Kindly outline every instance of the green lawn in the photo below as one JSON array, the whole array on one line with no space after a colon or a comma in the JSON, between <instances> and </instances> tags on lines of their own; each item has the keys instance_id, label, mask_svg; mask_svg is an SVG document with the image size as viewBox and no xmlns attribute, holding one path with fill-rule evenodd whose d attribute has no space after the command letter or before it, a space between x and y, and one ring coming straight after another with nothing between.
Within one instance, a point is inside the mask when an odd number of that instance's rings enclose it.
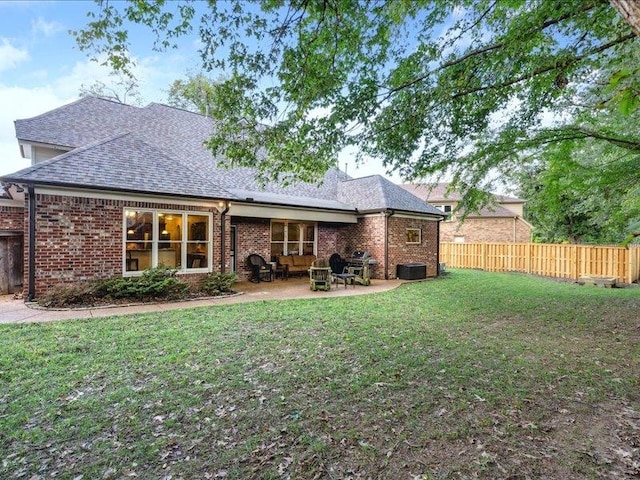
<instances>
[{"instance_id":1,"label":"green lawn","mask_svg":"<svg viewBox=\"0 0 640 480\"><path fill-rule=\"evenodd\" d=\"M595 289L519 275L456 270L441 279L407 285L383 294L329 299L262 302L100 319L0 327L0 478L137 479L288 479L592 478L640 476L640 289Z\"/></svg>"}]
</instances>

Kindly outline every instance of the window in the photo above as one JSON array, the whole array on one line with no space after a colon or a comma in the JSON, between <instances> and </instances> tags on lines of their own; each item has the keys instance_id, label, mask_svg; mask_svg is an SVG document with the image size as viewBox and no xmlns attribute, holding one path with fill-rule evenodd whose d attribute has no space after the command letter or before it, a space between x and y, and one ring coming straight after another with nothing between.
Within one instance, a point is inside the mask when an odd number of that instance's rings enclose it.
<instances>
[{"instance_id":1,"label":"window","mask_svg":"<svg viewBox=\"0 0 640 480\"><path fill-rule=\"evenodd\" d=\"M407 228L406 231L406 243L409 244L420 244L421 242L421 229L417 228Z\"/></svg>"},{"instance_id":2,"label":"window","mask_svg":"<svg viewBox=\"0 0 640 480\"><path fill-rule=\"evenodd\" d=\"M447 214L451 214L452 210L452 206L450 205L434 205L437 209L441 210L443 213Z\"/></svg>"},{"instance_id":3,"label":"window","mask_svg":"<svg viewBox=\"0 0 640 480\"><path fill-rule=\"evenodd\" d=\"M455 235L453 238L454 243L465 243L465 237L460 235Z\"/></svg>"},{"instance_id":4,"label":"window","mask_svg":"<svg viewBox=\"0 0 640 480\"><path fill-rule=\"evenodd\" d=\"M209 270L211 265L212 243L209 233L211 223L210 214L147 210L132 210L127 209L124 213L125 246L124 251L124 272L138 272L153 267L163 265L183 271L198 270Z\"/></svg>"},{"instance_id":5,"label":"window","mask_svg":"<svg viewBox=\"0 0 640 480\"><path fill-rule=\"evenodd\" d=\"M307 223L283 221L271 221L271 256L274 260L277 256L284 255L293 255L314 254L316 250L316 223Z\"/></svg>"}]
</instances>

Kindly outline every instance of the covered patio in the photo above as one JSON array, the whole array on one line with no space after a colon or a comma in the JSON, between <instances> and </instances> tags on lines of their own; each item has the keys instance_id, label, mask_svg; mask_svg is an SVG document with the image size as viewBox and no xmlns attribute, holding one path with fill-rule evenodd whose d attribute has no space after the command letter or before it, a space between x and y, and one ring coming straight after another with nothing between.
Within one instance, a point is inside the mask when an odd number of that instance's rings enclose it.
<instances>
[{"instance_id":1,"label":"covered patio","mask_svg":"<svg viewBox=\"0 0 640 480\"><path fill-rule=\"evenodd\" d=\"M386 280L372 279L370 285L366 286L357 284L353 285L336 284L332 282L330 290L326 291L319 290L311 291L309 276L296 276L285 279L278 278L270 282L253 283L249 281L242 281L235 284L233 289L243 294L233 298L239 300L232 303L238 303L243 301L309 298L331 298L339 296L354 296L381 292L393 289L407 281L401 280Z\"/></svg>"}]
</instances>

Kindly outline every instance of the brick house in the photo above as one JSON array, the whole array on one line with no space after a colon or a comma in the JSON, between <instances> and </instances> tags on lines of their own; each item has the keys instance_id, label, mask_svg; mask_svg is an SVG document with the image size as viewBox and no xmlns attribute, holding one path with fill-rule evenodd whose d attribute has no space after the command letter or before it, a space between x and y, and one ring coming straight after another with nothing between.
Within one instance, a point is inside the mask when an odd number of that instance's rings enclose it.
<instances>
[{"instance_id":1,"label":"brick house","mask_svg":"<svg viewBox=\"0 0 640 480\"><path fill-rule=\"evenodd\" d=\"M438 183L433 185L415 184L405 184L401 185L404 189L439 209L449 217L442 222L440 229L440 241L445 242L472 243L510 243L531 242L533 226L523 218L524 200L518 198L500 195L494 195L494 204L483 208L478 212L469 213L463 223L457 215L452 213L461 199L460 193L455 191L449 191L449 183Z\"/></svg>"},{"instance_id":2,"label":"brick house","mask_svg":"<svg viewBox=\"0 0 640 480\"><path fill-rule=\"evenodd\" d=\"M23 157L31 159L32 166L0 178L6 191L0 202L0 230L23 233L23 288L29 300L56 284L66 284L97 278L140 275L144 269L162 264L174 267L185 280L195 281L208 272L236 271L242 279L249 274L244 259L254 252L274 261L279 255L313 254L327 259L334 251L348 257L354 250L368 250L377 262L371 277L381 279L395 278L397 263L425 262L428 276L436 276L441 212L380 175L353 179L335 168L328 171L320 185L298 183L285 188L277 184L259 185L251 168L223 168L202 145L215 126L210 118L161 104L153 104L140 108L89 96L33 118L15 121L15 130Z\"/></svg>"}]
</instances>

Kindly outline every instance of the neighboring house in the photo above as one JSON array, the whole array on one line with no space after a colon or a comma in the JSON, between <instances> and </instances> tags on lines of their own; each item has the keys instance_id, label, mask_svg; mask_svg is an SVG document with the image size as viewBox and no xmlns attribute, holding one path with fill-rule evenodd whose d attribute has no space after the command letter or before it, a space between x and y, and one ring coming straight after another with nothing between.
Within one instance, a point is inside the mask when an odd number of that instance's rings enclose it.
<instances>
[{"instance_id":1,"label":"neighboring house","mask_svg":"<svg viewBox=\"0 0 640 480\"><path fill-rule=\"evenodd\" d=\"M469 213L464 221L460 221L457 215L452 214L461 198L460 194L455 191L447 193L449 183L438 183L434 185L418 184L405 184L401 185L404 189L429 203L449 216L441 225L440 232L440 240L444 242L475 243L531 242L533 226L523 218L523 209L525 201L517 198L500 195L494 195L495 205L484 207L478 212Z\"/></svg>"},{"instance_id":2,"label":"neighboring house","mask_svg":"<svg viewBox=\"0 0 640 480\"><path fill-rule=\"evenodd\" d=\"M15 122L16 133L23 156L32 160L31 167L1 177L6 195L0 202L0 232L23 232L24 258L24 290L30 300L55 284L65 284L97 278L139 275L143 269L163 264L176 268L183 278L194 282L208 272L237 272L242 279L250 273L244 262L249 254L257 253L272 261L280 255L312 254L327 258L335 251L346 257L356 250L368 250L377 262L371 276L377 279L395 278L397 263L424 262L429 276L437 276L440 211L379 175L353 179L337 169L330 169L320 186L302 183L285 188L275 183L262 187L256 182L253 168L221 168L202 144L215 127L211 118L157 103L141 108L89 96L36 117Z\"/></svg>"}]
</instances>

